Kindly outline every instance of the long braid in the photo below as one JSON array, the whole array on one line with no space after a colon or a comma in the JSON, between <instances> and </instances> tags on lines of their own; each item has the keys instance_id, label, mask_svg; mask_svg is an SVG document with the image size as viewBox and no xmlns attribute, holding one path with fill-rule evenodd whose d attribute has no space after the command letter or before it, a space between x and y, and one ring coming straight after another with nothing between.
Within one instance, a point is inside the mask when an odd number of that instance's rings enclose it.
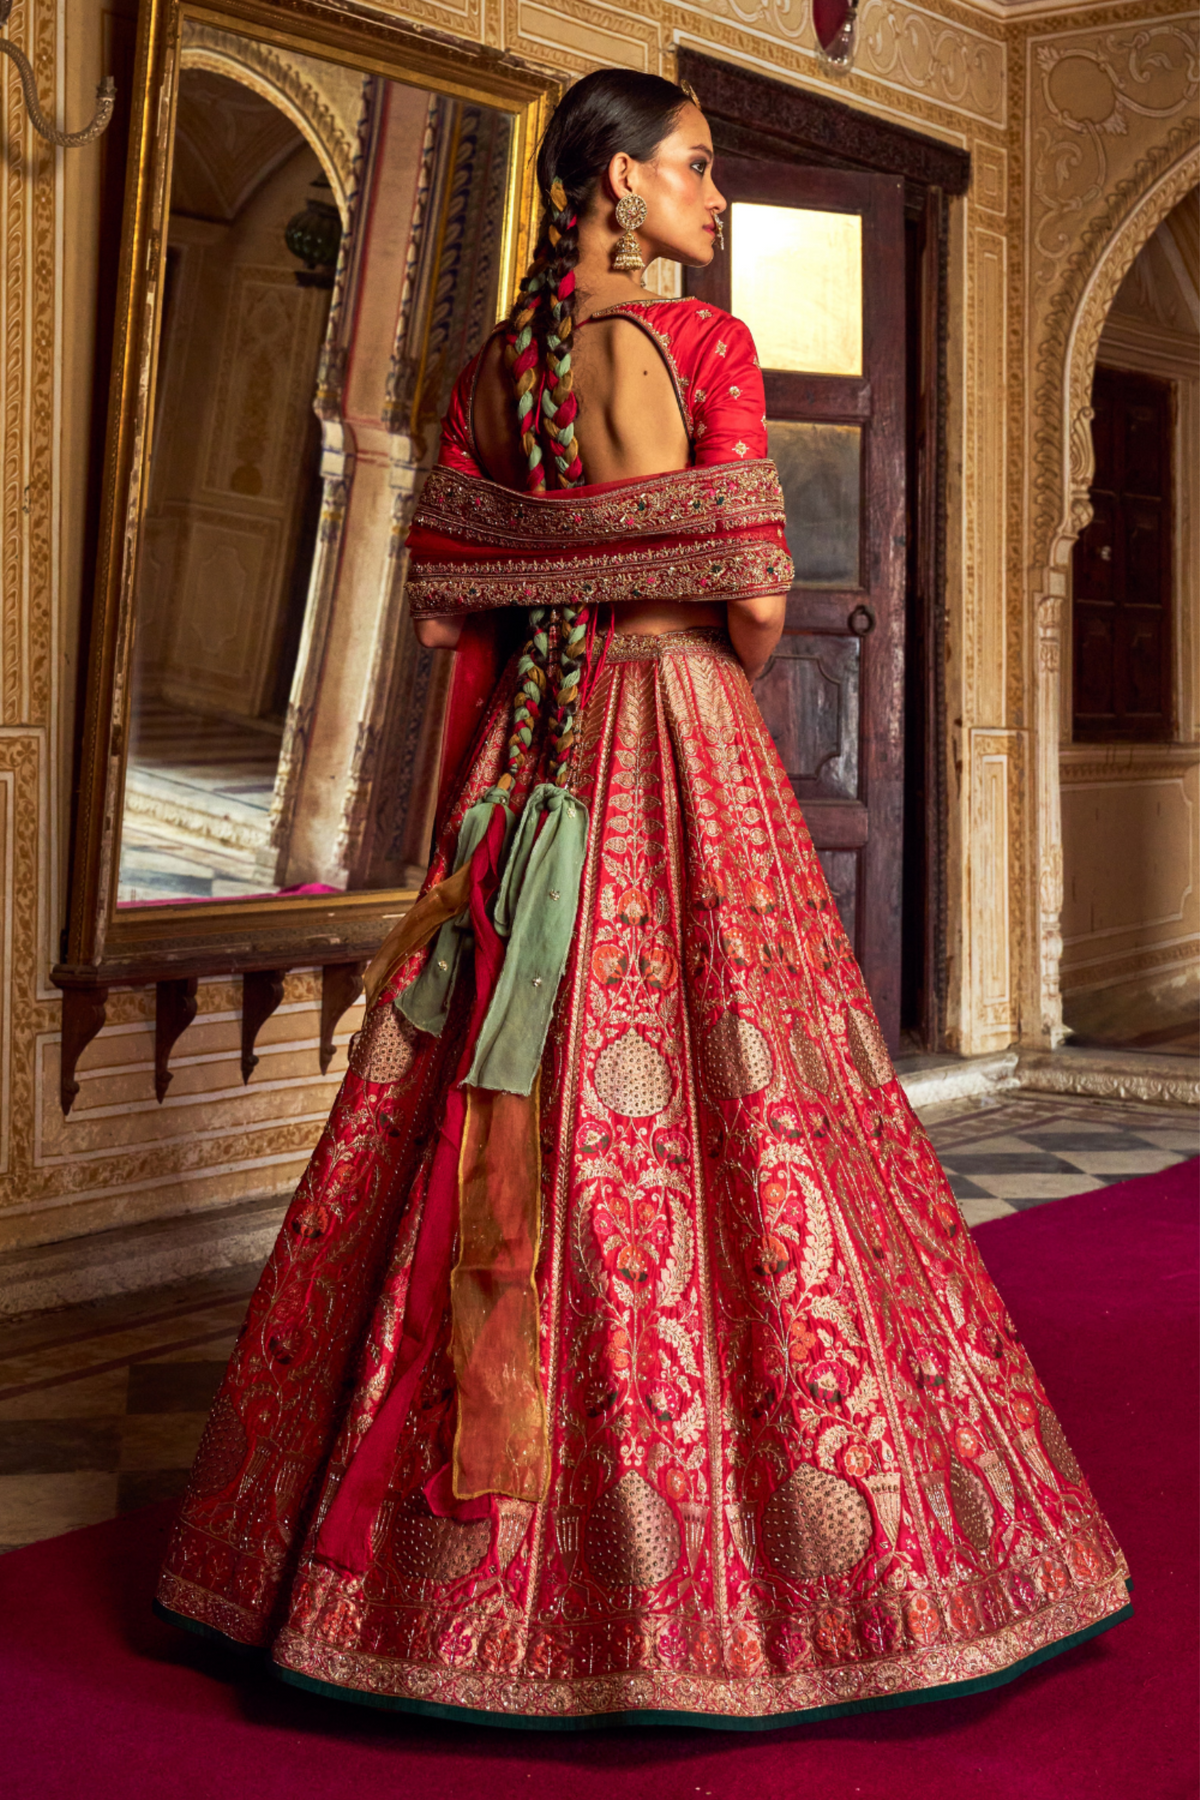
<instances>
[{"instance_id":1,"label":"long braid","mask_svg":"<svg viewBox=\"0 0 1200 1800\"><path fill-rule=\"evenodd\" d=\"M518 685L514 701L513 725L506 751L506 766L495 786L509 795L515 787L525 759L531 749L548 682L547 671L549 644L546 630L547 608L532 608L528 614L529 634L520 654L517 671Z\"/></svg>"},{"instance_id":2,"label":"long braid","mask_svg":"<svg viewBox=\"0 0 1200 1800\"><path fill-rule=\"evenodd\" d=\"M556 465L561 486L577 486L584 477L575 424L579 405L573 391L570 347L573 329L573 299L578 245L577 216L570 208L562 181L557 179L551 184L547 233L553 252L545 267L545 285L550 304L550 320L546 335L546 364L552 387L543 391L541 404L544 424L553 445Z\"/></svg>"},{"instance_id":3,"label":"long braid","mask_svg":"<svg viewBox=\"0 0 1200 1800\"><path fill-rule=\"evenodd\" d=\"M571 365L575 266L578 256L577 218L561 180L552 180L537 252L524 281L505 336L505 359L514 386L518 427L527 464L526 491L545 493L546 467L539 427L549 440L558 485L576 487L585 479L576 424L578 410ZM533 741L550 680L550 618L558 624L556 677L549 728L550 780L564 786L573 746L588 629L586 608L530 609L529 632L518 662L518 689L504 772L497 785L511 793Z\"/></svg>"},{"instance_id":4,"label":"long braid","mask_svg":"<svg viewBox=\"0 0 1200 1800\"><path fill-rule=\"evenodd\" d=\"M518 424L523 448L528 462L527 489L537 492L546 490L542 451L538 436L538 406L537 401L539 356L534 325L541 303L542 275L536 262L522 283L522 296L506 335L505 358L514 386Z\"/></svg>"}]
</instances>

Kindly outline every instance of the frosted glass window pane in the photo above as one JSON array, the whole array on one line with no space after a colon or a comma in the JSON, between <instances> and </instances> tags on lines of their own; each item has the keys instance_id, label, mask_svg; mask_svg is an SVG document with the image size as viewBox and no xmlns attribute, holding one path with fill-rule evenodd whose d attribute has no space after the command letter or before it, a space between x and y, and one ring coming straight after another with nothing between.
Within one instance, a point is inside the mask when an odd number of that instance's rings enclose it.
<instances>
[{"instance_id":1,"label":"frosted glass window pane","mask_svg":"<svg viewBox=\"0 0 1200 1800\"><path fill-rule=\"evenodd\" d=\"M768 422L768 452L777 465L784 494L788 548L794 562L797 582L808 587L854 588L859 584L861 431L860 427L788 421Z\"/></svg>"},{"instance_id":2,"label":"frosted glass window pane","mask_svg":"<svg viewBox=\"0 0 1200 1800\"><path fill-rule=\"evenodd\" d=\"M762 368L850 376L862 374L862 224L860 215L736 202L731 208L732 312L752 330Z\"/></svg>"}]
</instances>

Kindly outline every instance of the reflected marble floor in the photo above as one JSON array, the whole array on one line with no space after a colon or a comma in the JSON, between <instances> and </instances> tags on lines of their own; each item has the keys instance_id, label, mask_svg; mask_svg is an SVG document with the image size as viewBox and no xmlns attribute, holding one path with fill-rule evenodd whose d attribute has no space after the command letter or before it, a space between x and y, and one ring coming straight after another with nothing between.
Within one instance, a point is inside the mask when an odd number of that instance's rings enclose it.
<instances>
[{"instance_id":1,"label":"reflected marble floor","mask_svg":"<svg viewBox=\"0 0 1200 1800\"><path fill-rule=\"evenodd\" d=\"M187 712L156 701L139 703L136 735L127 774L118 895L118 904L182 898L215 899L258 893L275 886L275 859L269 844L270 813L282 730L264 721L241 721Z\"/></svg>"}]
</instances>

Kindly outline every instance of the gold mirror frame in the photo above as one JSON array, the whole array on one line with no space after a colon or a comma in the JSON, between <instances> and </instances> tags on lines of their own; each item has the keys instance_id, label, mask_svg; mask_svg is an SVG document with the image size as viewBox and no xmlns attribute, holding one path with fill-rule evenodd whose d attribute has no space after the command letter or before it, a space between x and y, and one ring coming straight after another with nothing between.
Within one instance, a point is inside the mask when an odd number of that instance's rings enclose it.
<instances>
[{"instance_id":1,"label":"gold mirror frame","mask_svg":"<svg viewBox=\"0 0 1200 1800\"><path fill-rule=\"evenodd\" d=\"M331 0L225 0L215 7L188 0L142 0L133 101L98 551L76 806L72 827L69 914L63 960L51 973L63 993L61 1100L67 1113L78 1089L74 1071L80 1053L102 1027L111 985L157 985L156 1092L164 1097L170 1046L195 1013L196 982L200 976L240 974L243 980L242 1068L246 1079L254 1065L253 1038L278 1001L286 969L322 966L321 1066L329 1064L335 1021L357 996L361 968L416 895L409 889L367 889L330 897L231 900L115 911L129 729L133 614L143 513L149 473L183 19L240 33L264 43L507 112L513 120L514 142L506 210L500 292L510 296L528 259L536 202L536 148L560 89L555 79L511 56L382 18L352 20Z\"/></svg>"}]
</instances>

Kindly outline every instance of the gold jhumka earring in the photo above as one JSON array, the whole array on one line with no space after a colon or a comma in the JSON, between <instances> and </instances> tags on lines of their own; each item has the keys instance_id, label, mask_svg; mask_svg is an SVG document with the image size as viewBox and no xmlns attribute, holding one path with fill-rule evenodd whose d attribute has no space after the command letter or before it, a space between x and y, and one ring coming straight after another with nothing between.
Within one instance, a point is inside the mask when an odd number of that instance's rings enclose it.
<instances>
[{"instance_id":1,"label":"gold jhumka earring","mask_svg":"<svg viewBox=\"0 0 1200 1800\"><path fill-rule=\"evenodd\" d=\"M616 207L616 218L623 234L616 245L613 264L614 270L624 272L642 270L645 266L641 249L634 234L639 227L643 225L647 216L646 202L639 196L634 194L626 194L618 201Z\"/></svg>"}]
</instances>

